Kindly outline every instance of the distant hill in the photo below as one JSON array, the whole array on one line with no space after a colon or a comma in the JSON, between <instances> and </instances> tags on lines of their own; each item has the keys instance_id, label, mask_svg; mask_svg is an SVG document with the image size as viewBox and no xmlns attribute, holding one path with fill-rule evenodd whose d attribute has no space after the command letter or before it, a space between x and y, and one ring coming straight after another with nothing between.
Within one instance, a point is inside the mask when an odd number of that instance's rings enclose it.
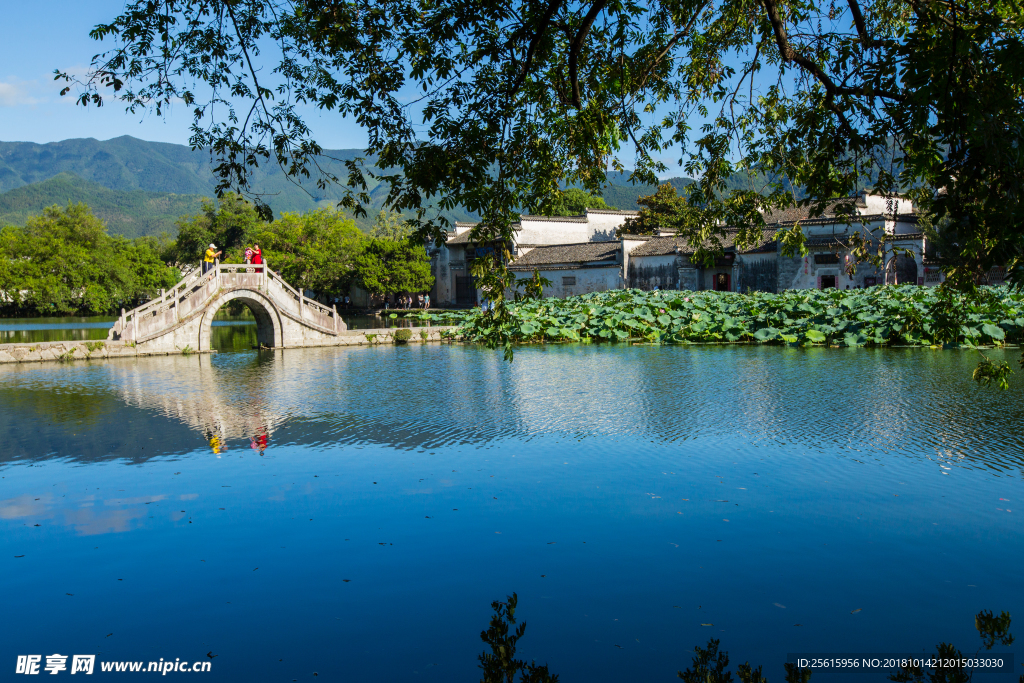
<instances>
[{"instance_id":1,"label":"distant hill","mask_svg":"<svg viewBox=\"0 0 1024 683\"><path fill-rule=\"evenodd\" d=\"M612 177L614 181L604 188L602 195L606 203L621 210L635 210L640 208L637 202L638 198L652 194L656 192L658 186L650 185L630 185L624 176ZM686 186L692 184L694 180L687 178L672 178L661 181L673 185L680 194ZM621 180L615 183L614 180Z\"/></svg>"},{"instance_id":2,"label":"distant hill","mask_svg":"<svg viewBox=\"0 0 1024 683\"><path fill-rule=\"evenodd\" d=\"M199 211L202 197L214 197L216 182L208 152L194 151L188 146L144 141L126 135L112 140L71 139L53 143L0 142L0 223L23 224L27 216L39 213L46 205L85 202L108 223L111 232L133 237L167 232L174 235L176 218ZM317 189L312 181L298 185L274 164L253 170L252 184L277 215L287 211L303 212L334 205L343 196L342 188ZM621 209L637 209L636 198L655 192L655 186L631 186L620 173L604 191L606 202ZM340 162L362 156L358 149L325 150L323 164L342 178L346 174ZM386 195L384 186L371 186L368 217L357 221L365 229L371 224ZM474 220L476 215L464 210L452 210L446 215L453 220ZM667 180L680 189L693 181L684 177Z\"/></svg>"},{"instance_id":3,"label":"distant hill","mask_svg":"<svg viewBox=\"0 0 1024 683\"><path fill-rule=\"evenodd\" d=\"M70 202L87 204L95 215L106 222L110 232L131 238L165 232L172 235L176 233L175 221L181 216L197 213L200 209L203 197L199 195L152 192L141 190L112 190L68 172L63 172L53 177L0 194L0 224L23 225L29 216L39 214L43 208L56 204L64 206Z\"/></svg>"}]
</instances>

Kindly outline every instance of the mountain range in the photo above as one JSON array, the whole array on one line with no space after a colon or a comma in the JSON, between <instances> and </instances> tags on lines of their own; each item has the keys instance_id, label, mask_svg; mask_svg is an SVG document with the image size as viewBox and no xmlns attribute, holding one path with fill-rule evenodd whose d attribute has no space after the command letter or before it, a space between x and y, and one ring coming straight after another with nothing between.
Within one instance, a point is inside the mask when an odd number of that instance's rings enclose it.
<instances>
[{"instance_id":1,"label":"mountain range","mask_svg":"<svg viewBox=\"0 0 1024 683\"><path fill-rule=\"evenodd\" d=\"M130 237L177 233L176 219L199 211L203 198L214 197L216 182L209 153L181 145L144 141L126 135L109 140L71 139L52 143L0 142L0 224L23 225L29 216L40 213L47 206L81 202L88 204L97 216L107 222L110 232ZM342 196L342 187L318 189L312 181L298 185L273 163L253 170L252 189L262 195L277 216L282 212L302 212L335 205ZM629 184L624 174L615 174L603 193L606 202L620 209L637 209L636 198L653 193L656 187ZM371 203L367 217L357 220L364 229L368 228L387 195L385 186L370 186ZM358 149L325 150L326 158L343 161L363 155ZM456 209L445 214L452 220L474 220L474 213ZM665 180L680 189L693 181L685 177ZM334 160L334 172L343 178L345 168Z\"/></svg>"}]
</instances>

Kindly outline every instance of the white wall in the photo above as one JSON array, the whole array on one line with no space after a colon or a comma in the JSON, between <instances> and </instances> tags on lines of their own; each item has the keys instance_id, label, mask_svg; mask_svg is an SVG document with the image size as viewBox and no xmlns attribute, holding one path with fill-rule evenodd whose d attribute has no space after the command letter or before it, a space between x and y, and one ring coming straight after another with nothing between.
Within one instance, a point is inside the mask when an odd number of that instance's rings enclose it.
<instances>
[{"instance_id":1,"label":"white wall","mask_svg":"<svg viewBox=\"0 0 1024 683\"><path fill-rule=\"evenodd\" d=\"M639 246L645 244L646 240L631 240L623 238L621 241L622 265L622 273L628 273L628 269L632 251Z\"/></svg>"},{"instance_id":2,"label":"white wall","mask_svg":"<svg viewBox=\"0 0 1024 683\"><path fill-rule=\"evenodd\" d=\"M544 288L543 293L544 297L553 297L564 298L570 296L610 290L619 288L621 280L618 265L613 266L587 267L571 269L555 269L549 270L539 269L540 276L551 281L553 285ZM575 285L563 285L563 280L565 277L575 278ZM517 279L530 277L532 273L516 272Z\"/></svg>"},{"instance_id":3,"label":"white wall","mask_svg":"<svg viewBox=\"0 0 1024 683\"><path fill-rule=\"evenodd\" d=\"M664 265L674 265L676 261L676 254L669 254L667 255L641 256L635 256L631 258L634 268L649 267L656 267Z\"/></svg>"},{"instance_id":4,"label":"white wall","mask_svg":"<svg viewBox=\"0 0 1024 683\"><path fill-rule=\"evenodd\" d=\"M591 223L581 220L560 220L530 217L523 217L520 228L515 238L515 244L534 245L552 245L604 241L609 238L599 233Z\"/></svg>"},{"instance_id":5,"label":"white wall","mask_svg":"<svg viewBox=\"0 0 1024 683\"><path fill-rule=\"evenodd\" d=\"M871 234L881 235L886 226L886 221L870 221L863 224L851 222L850 226L840 221L821 224L807 224L801 223L801 229L806 236L815 236L844 235L851 234L858 231L863 235L867 236L872 230L877 231Z\"/></svg>"},{"instance_id":6,"label":"white wall","mask_svg":"<svg viewBox=\"0 0 1024 683\"><path fill-rule=\"evenodd\" d=\"M516 245L553 245L616 240L615 231L631 216L635 216L638 212L598 212L587 211L582 219L571 217L561 220L554 218L531 216L522 216L521 225L515 239Z\"/></svg>"},{"instance_id":7,"label":"white wall","mask_svg":"<svg viewBox=\"0 0 1024 683\"><path fill-rule=\"evenodd\" d=\"M868 194L863 198L867 207L857 209L862 215L885 214L901 213L908 214L913 212L913 203L908 199L896 197L889 198L879 195Z\"/></svg>"}]
</instances>

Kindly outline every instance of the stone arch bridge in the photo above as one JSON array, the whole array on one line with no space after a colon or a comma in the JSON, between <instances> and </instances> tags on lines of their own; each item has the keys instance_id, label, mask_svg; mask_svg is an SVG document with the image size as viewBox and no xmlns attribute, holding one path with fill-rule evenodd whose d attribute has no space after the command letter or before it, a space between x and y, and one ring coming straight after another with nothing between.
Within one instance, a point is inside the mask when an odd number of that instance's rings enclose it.
<instances>
[{"instance_id":1,"label":"stone arch bridge","mask_svg":"<svg viewBox=\"0 0 1024 683\"><path fill-rule=\"evenodd\" d=\"M211 329L215 313L233 299L242 302L252 311L256 320L258 341L261 346L276 348L337 345L359 343L350 336L335 307L330 308L310 299L288 284L265 264L259 265L218 263L205 274L198 269L158 297L130 311L124 311L108 334L108 342L121 341L135 348L137 353L211 352Z\"/></svg>"}]
</instances>

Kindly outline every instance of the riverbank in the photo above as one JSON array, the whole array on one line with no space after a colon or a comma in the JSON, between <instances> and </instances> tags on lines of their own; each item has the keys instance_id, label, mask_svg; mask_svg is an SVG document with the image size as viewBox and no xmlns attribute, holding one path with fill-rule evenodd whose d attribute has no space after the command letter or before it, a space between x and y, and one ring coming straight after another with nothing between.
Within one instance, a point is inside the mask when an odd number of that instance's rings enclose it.
<instances>
[{"instance_id":1,"label":"riverbank","mask_svg":"<svg viewBox=\"0 0 1024 683\"><path fill-rule=\"evenodd\" d=\"M82 360L103 360L113 358L134 358L148 356L189 355L200 353L215 353L216 351L199 352L187 346L174 352L150 352L138 350L135 345L119 341L98 340L94 341L72 341L0 344L0 363L59 362L72 362ZM409 327L372 330L349 330L340 332L329 344L308 344L300 348L318 347L411 344L418 344L442 341L454 333L457 328L451 326ZM291 347L275 347L282 349Z\"/></svg>"}]
</instances>

